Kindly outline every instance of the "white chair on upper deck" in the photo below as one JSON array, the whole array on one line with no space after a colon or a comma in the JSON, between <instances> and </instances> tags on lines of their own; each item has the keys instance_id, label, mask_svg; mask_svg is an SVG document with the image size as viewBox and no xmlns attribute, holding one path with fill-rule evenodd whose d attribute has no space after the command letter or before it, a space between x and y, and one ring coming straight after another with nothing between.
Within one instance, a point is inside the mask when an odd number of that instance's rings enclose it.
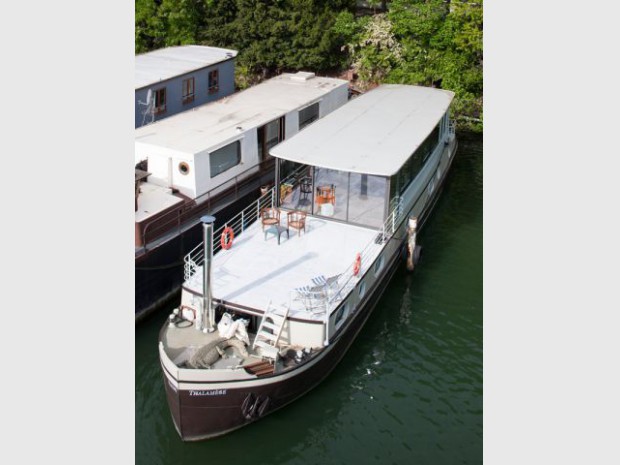
<instances>
[{"instance_id":1,"label":"white chair on upper deck","mask_svg":"<svg viewBox=\"0 0 620 465\"><path fill-rule=\"evenodd\" d=\"M303 286L295 289L306 310L307 311L314 314L320 313L325 311L327 302L327 297L324 291L315 286L316 287L307 286Z\"/></svg>"}]
</instances>

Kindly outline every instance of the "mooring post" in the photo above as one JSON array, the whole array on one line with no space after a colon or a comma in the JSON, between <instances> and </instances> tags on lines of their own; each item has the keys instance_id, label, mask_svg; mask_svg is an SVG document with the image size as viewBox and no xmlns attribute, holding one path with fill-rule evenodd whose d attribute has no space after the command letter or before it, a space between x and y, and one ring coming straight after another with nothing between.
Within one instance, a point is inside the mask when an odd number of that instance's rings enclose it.
<instances>
[{"instance_id":1,"label":"mooring post","mask_svg":"<svg viewBox=\"0 0 620 465\"><path fill-rule=\"evenodd\" d=\"M413 270L415 265L415 261L416 237L417 221L417 217L413 217L408 220L407 235L408 235L407 244L407 260L406 265L408 270L411 271Z\"/></svg>"},{"instance_id":2,"label":"mooring post","mask_svg":"<svg viewBox=\"0 0 620 465\"><path fill-rule=\"evenodd\" d=\"M201 323L203 332L213 332L215 328L211 291L211 271L213 252L213 224L215 221L215 217L206 215L200 218L203 224L203 242L204 252L203 275L203 291L202 314Z\"/></svg>"}]
</instances>

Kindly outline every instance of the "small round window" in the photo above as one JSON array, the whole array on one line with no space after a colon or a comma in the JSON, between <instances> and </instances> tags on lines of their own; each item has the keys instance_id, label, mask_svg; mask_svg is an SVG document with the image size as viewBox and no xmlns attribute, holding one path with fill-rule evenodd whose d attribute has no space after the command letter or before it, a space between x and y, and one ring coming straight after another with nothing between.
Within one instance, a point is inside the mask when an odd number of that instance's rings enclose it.
<instances>
[{"instance_id":1,"label":"small round window","mask_svg":"<svg viewBox=\"0 0 620 465\"><path fill-rule=\"evenodd\" d=\"M184 162L180 162L178 168L181 174L185 175L189 174L190 170L188 163Z\"/></svg>"}]
</instances>

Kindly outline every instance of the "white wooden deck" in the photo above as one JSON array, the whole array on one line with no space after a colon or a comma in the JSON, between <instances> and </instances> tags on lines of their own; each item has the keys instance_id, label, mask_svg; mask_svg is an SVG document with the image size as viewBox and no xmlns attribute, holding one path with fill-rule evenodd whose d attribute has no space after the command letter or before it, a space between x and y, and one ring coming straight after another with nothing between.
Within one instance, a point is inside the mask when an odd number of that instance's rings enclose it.
<instances>
[{"instance_id":1,"label":"white wooden deck","mask_svg":"<svg viewBox=\"0 0 620 465\"><path fill-rule=\"evenodd\" d=\"M306 232L298 236L298 231L290 228L290 239L283 232L279 246L275 234L267 234L266 239L259 223L254 223L245 232L235 239L231 249L218 251L214 256L212 270L212 281L213 297L251 308L265 309L271 300L273 304L290 306L289 316L315 320L323 320L324 314L309 313L294 289L306 285L313 286L312 278L322 275L326 277L341 274L351 266L358 252L362 252L377 235L377 230L360 227L309 216L306 221ZM184 284L194 291L202 293L202 268ZM365 252L373 255L378 254L381 247L377 246ZM286 212L282 211L281 225L286 226Z\"/></svg>"}]
</instances>

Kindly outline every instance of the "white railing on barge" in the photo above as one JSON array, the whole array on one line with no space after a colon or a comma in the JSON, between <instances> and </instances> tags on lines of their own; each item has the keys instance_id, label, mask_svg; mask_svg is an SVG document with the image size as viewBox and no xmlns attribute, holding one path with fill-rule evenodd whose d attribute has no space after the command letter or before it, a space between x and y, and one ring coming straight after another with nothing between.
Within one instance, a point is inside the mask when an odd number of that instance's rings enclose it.
<instances>
[{"instance_id":1,"label":"white railing on barge","mask_svg":"<svg viewBox=\"0 0 620 465\"><path fill-rule=\"evenodd\" d=\"M357 276L354 272L355 264L353 261L339 276L338 282L342 284L335 290L329 293L329 297L325 300L325 316L324 320L325 328L325 345L329 345L329 321L332 313L345 298L356 286L365 273L377 258L383 246L396 232L402 219L403 211L403 203L401 197L394 197L390 203L390 213L383 224L381 228L377 230L377 235L360 251L361 265Z\"/></svg>"},{"instance_id":2,"label":"white railing on barge","mask_svg":"<svg viewBox=\"0 0 620 465\"><path fill-rule=\"evenodd\" d=\"M221 243L218 239L221 235L226 227L232 228L235 238L239 237L249 226L259 219L260 215L260 211L264 208L275 206L275 186L268 191L238 214L222 225L213 232L213 255L221 249ZM184 257L184 278L187 282L202 266L204 262L204 246L202 241Z\"/></svg>"},{"instance_id":3,"label":"white railing on barge","mask_svg":"<svg viewBox=\"0 0 620 465\"><path fill-rule=\"evenodd\" d=\"M220 238L225 228L229 227L233 229L234 237L237 238L251 225L259 219L261 209L269 207L275 207L276 203L276 192L275 186L270 189L257 200L253 202L243 210L213 232L213 256L221 249L221 242L216 239ZM193 276L204 263L204 244L201 242L184 257L184 280L187 281ZM297 181L305 167L301 166L282 181L279 185L290 185L295 186Z\"/></svg>"},{"instance_id":4,"label":"white railing on barge","mask_svg":"<svg viewBox=\"0 0 620 465\"><path fill-rule=\"evenodd\" d=\"M325 344L329 344L329 323L332 313L340 303L356 286L365 273L377 258L383 246L395 233L402 222L403 208L403 199L399 197L394 197L389 204L390 213L381 227L376 230L377 234L364 247L360 252L361 267L358 276L354 274L355 264L353 260L339 276L338 281L339 286L325 299L325 309L323 321L325 325ZM276 206L276 187L274 186L266 193L239 213L229 221L214 231L213 238L219 238L226 227L232 227L236 238L243 233L246 229L260 218L260 212L263 208ZM204 247L202 242L184 257L184 278L187 282L201 269L204 262ZM213 247L213 255L221 249L220 241L214 240ZM280 184L290 183L299 173L295 173Z\"/></svg>"}]
</instances>

